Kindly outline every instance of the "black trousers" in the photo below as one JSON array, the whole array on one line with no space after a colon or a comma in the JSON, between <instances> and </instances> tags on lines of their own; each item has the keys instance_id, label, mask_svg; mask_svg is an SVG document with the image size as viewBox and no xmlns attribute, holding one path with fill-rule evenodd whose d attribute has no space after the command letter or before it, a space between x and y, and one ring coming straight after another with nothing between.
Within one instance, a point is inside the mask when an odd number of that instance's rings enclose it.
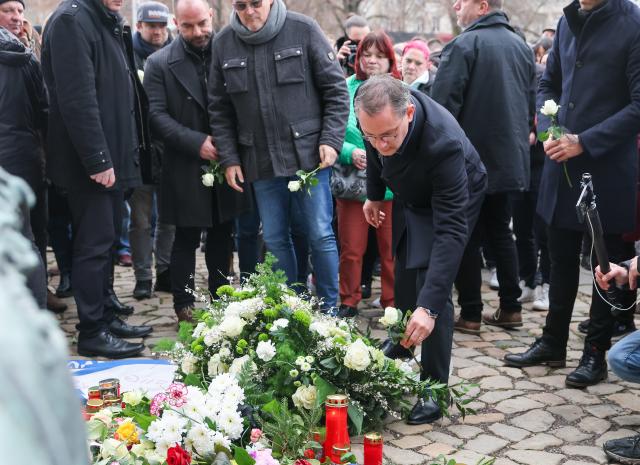
<instances>
[{"instance_id":1,"label":"black trousers","mask_svg":"<svg viewBox=\"0 0 640 465\"><path fill-rule=\"evenodd\" d=\"M38 190L34 191L36 198L36 203L30 211L30 218L31 228L36 246L40 254L46 270L47 264L46 250L48 242L47 225L48 218L47 195L47 187L43 184Z\"/></svg>"},{"instance_id":2,"label":"black trousers","mask_svg":"<svg viewBox=\"0 0 640 465\"><path fill-rule=\"evenodd\" d=\"M109 279L111 274L112 260L111 252L114 240L121 233L123 195L123 191L116 190L112 191L95 191L69 192L68 202L71 213L74 234L72 258L72 283L79 319L77 329L87 337L91 337L107 326L115 316L112 311L105 310L104 302L108 299Z\"/></svg>"},{"instance_id":3,"label":"black trousers","mask_svg":"<svg viewBox=\"0 0 640 465\"><path fill-rule=\"evenodd\" d=\"M495 256L498 280L500 284L499 295L501 309L506 312L521 312L521 305L517 300L521 293L519 285L517 254L514 240L509 225L511 218L511 200L510 193L486 194L482 204L479 217L465 249L455 283L459 295L458 302L461 308L461 315L464 320L477 322L481 321L482 312L481 287L482 283L481 272L482 261L480 253L480 249L483 233Z\"/></svg>"},{"instance_id":4,"label":"black trousers","mask_svg":"<svg viewBox=\"0 0 640 465\"><path fill-rule=\"evenodd\" d=\"M62 193L58 188L51 186L48 190L48 210L49 214L48 223L48 228L49 240L55 256L58 267L61 273L70 273L72 262L72 225L71 215L67 195Z\"/></svg>"},{"instance_id":5,"label":"black trousers","mask_svg":"<svg viewBox=\"0 0 640 465\"><path fill-rule=\"evenodd\" d=\"M538 193L537 189L514 194L513 209L513 227L516 238L516 244L519 268L519 276L529 288L535 288L538 284L550 283L550 262L547 241L546 226L543 221L536 213L536 208ZM539 270L541 281L537 277Z\"/></svg>"},{"instance_id":6,"label":"black trousers","mask_svg":"<svg viewBox=\"0 0 640 465\"><path fill-rule=\"evenodd\" d=\"M195 299L191 293L187 292L185 288L195 289L194 276L196 265L196 250L200 243L200 235L203 228L191 227L176 227L175 237L171 255L170 271L172 291L174 302L174 308L177 310L194 305ZM208 272L208 284L209 290L214 297L218 287L228 283L227 277L229 273L230 261L232 254L232 222L228 221L207 229L207 234L205 254L205 260Z\"/></svg>"},{"instance_id":7,"label":"black trousers","mask_svg":"<svg viewBox=\"0 0 640 465\"><path fill-rule=\"evenodd\" d=\"M560 350L565 350L568 338L570 322L579 284L579 267L580 255L583 232L561 229L550 226L548 230L548 243L551 262L551 277L549 293L549 311L543 331L543 338L551 345ZM601 351L605 351L610 348L614 322L614 318L611 313L611 306L604 301L598 294L594 283L592 291L592 298L589 329L585 341L585 346L594 346ZM623 241L621 235L605 235L604 238L610 261L616 263L626 260L635 255L633 243ZM635 303L636 291L619 291L618 298L623 307L627 307ZM596 266L594 252L592 267ZM632 307L630 314L634 311Z\"/></svg>"}]
</instances>

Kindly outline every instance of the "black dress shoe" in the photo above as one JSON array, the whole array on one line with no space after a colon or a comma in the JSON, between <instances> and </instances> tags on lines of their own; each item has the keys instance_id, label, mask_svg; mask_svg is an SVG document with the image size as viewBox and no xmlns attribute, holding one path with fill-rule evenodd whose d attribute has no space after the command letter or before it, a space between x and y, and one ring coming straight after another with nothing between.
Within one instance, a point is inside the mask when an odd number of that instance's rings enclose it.
<instances>
[{"instance_id":1,"label":"black dress shoe","mask_svg":"<svg viewBox=\"0 0 640 465\"><path fill-rule=\"evenodd\" d=\"M61 272L58 286L57 286L55 295L60 298L64 298L69 297L73 295L73 291L71 283L71 277L69 272Z\"/></svg>"},{"instance_id":2,"label":"black dress shoe","mask_svg":"<svg viewBox=\"0 0 640 465\"><path fill-rule=\"evenodd\" d=\"M578 327L577 328L579 332L583 334L587 334L588 332L588 328L590 323L590 319L588 318L579 323Z\"/></svg>"},{"instance_id":3,"label":"black dress shoe","mask_svg":"<svg viewBox=\"0 0 640 465\"><path fill-rule=\"evenodd\" d=\"M68 308L67 304L63 302L55 295L51 291L47 289L47 294L46 305L48 310L54 313L59 314L64 312Z\"/></svg>"},{"instance_id":4,"label":"black dress shoe","mask_svg":"<svg viewBox=\"0 0 640 465\"><path fill-rule=\"evenodd\" d=\"M391 359L407 359L413 357L413 351L407 349L399 344L394 344L391 339L388 339L382 344L381 349L385 356Z\"/></svg>"},{"instance_id":5,"label":"black dress shoe","mask_svg":"<svg viewBox=\"0 0 640 465\"><path fill-rule=\"evenodd\" d=\"M419 400L412 409L407 419L407 424L412 425L417 425L431 423L443 417L441 409L431 398L424 400Z\"/></svg>"},{"instance_id":6,"label":"black dress shoe","mask_svg":"<svg viewBox=\"0 0 640 465\"><path fill-rule=\"evenodd\" d=\"M83 337L83 333L80 333L77 346L78 354L89 357L99 356L109 358L123 358L137 356L144 350L144 344L140 343L132 343L119 338L110 333L108 329L104 329L95 336L89 338Z\"/></svg>"},{"instance_id":7,"label":"black dress shoe","mask_svg":"<svg viewBox=\"0 0 640 465\"><path fill-rule=\"evenodd\" d=\"M583 353L583 355L577 368L566 377L565 384L570 387L576 387L581 388L597 384L601 381L606 379L608 375L608 370L604 352L599 350L594 347L586 347Z\"/></svg>"},{"instance_id":8,"label":"black dress shoe","mask_svg":"<svg viewBox=\"0 0 640 465\"><path fill-rule=\"evenodd\" d=\"M156 279L154 290L158 292L164 292L171 293L171 286L170 271L171 270L167 269L162 272L157 274Z\"/></svg>"},{"instance_id":9,"label":"black dress shoe","mask_svg":"<svg viewBox=\"0 0 640 465\"><path fill-rule=\"evenodd\" d=\"M137 300L149 299L152 295L152 280L146 280L144 281L136 281L135 287L133 291L133 297Z\"/></svg>"},{"instance_id":10,"label":"black dress shoe","mask_svg":"<svg viewBox=\"0 0 640 465\"><path fill-rule=\"evenodd\" d=\"M603 449L605 453L612 461L627 465L636 465L640 464L640 435L617 439L609 440L603 444Z\"/></svg>"},{"instance_id":11,"label":"black dress shoe","mask_svg":"<svg viewBox=\"0 0 640 465\"><path fill-rule=\"evenodd\" d=\"M541 338L538 338L527 351L521 354L507 354L504 358L504 362L506 366L519 367L525 367L539 365L547 365L550 367L565 367L566 363L566 350L559 350L553 347Z\"/></svg>"},{"instance_id":12,"label":"black dress shoe","mask_svg":"<svg viewBox=\"0 0 640 465\"><path fill-rule=\"evenodd\" d=\"M370 283L368 284L362 284L361 287L361 295L362 299L369 299L372 294L371 285Z\"/></svg>"},{"instance_id":13,"label":"black dress shoe","mask_svg":"<svg viewBox=\"0 0 640 465\"><path fill-rule=\"evenodd\" d=\"M123 338L138 338L148 336L153 330L152 326L142 325L136 326L130 325L121 319L117 317L109 324L109 331L116 336Z\"/></svg>"},{"instance_id":14,"label":"black dress shoe","mask_svg":"<svg viewBox=\"0 0 640 465\"><path fill-rule=\"evenodd\" d=\"M337 313L337 317L342 318L351 318L356 317L358 313L356 308L344 305L340 305L339 309Z\"/></svg>"},{"instance_id":15,"label":"black dress shoe","mask_svg":"<svg viewBox=\"0 0 640 465\"><path fill-rule=\"evenodd\" d=\"M117 314L122 315L129 315L133 314L134 310L133 306L126 305L120 302L113 289L109 290L109 295L108 299L105 303L105 308L112 311Z\"/></svg>"}]
</instances>

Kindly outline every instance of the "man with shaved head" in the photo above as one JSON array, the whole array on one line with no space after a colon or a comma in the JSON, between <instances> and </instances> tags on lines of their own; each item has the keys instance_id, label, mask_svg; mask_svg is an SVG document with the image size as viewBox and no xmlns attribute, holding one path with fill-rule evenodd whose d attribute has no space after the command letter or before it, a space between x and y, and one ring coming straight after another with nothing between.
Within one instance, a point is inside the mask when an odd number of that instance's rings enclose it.
<instances>
[{"instance_id":1,"label":"man with shaved head","mask_svg":"<svg viewBox=\"0 0 640 465\"><path fill-rule=\"evenodd\" d=\"M226 184L207 187L200 182L202 168L219 157L209 130L208 105L206 87L211 59L211 41L213 34L212 11L205 0L178 0L175 5L175 22L180 36L170 44L148 58L144 75L144 85L150 100L150 120L153 132L163 140L164 146L160 193L160 215L166 223L176 225L175 238L171 255L170 274L175 311L179 321L191 321L194 298L185 288L194 288L193 276L195 272L195 251L199 244L201 229L207 229L206 262L209 273L209 289L213 295L220 285L225 284L232 251L232 220L242 209L245 196L232 190Z\"/></svg>"}]
</instances>

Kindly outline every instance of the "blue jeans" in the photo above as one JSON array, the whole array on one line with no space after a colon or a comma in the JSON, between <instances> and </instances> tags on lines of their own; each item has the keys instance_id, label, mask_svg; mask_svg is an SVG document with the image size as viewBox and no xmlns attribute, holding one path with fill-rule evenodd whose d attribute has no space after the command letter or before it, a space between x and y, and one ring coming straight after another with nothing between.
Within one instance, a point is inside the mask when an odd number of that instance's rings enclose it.
<instances>
[{"instance_id":1,"label":"blue jeans","mask_svg":"<svg viewBox=\"0 0 640 465\"><path fill-rule=\"evenodd\" d=\"M640 383L640 330L637 330L616 343L610 350L608 356L610 368L615 374L624 380L629 382Z\"/></svg>"},{"instance_id":2,"label":"blue jeans","mask_svg":"<svg viewBox=\"0 0 640 465\"><path fill-rule=\"evenodd\" d=\"M289 181L296 180L297 176L277 177L266 180L260 180L253 183L257 205L262 223L264 239L268 249L278 260L278 268L284 271L290 284L295 283L298 277L298 267L291 235L292 213L298 211L304 227L311 251L317 285L317 294L323 301L323 308L336 307L338 295L338 267L339 261L336 241L332 227L333 203L329 185L331 169L323 169L317 173L319 184L311 189L311 196L306 191L291 192L287 189Z\"/></svg>"}]
</instances>

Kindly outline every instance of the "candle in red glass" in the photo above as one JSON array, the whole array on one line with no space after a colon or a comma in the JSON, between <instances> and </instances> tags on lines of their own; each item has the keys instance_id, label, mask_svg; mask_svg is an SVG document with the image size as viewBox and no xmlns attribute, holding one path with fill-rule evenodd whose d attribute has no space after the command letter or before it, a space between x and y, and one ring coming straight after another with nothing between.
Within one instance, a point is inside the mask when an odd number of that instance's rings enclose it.
<instances>
[{"instance_id":1,"label":"candle in red glass","mask_svg":"<svg viewBox=\"0 0 640 465\"><path fill-rule=\"evenodd\" d=\"M369 433L364 436L364 465L381 465L383 458L383 441L382 436L378 433Z\"/></svg>"},{"instance_id":2,"label":"candle in red glass","mask_svg":"<svg viewBox=\"0 0 640 465\"><path fill-rule=\"evenodd\" d=\"M347 426L347 418L348 396L340 394L337 394L328 396L325 403L326 407L326 429L324 447L325 457L337 463L333 453L333 446L337 444L348 445L350 443Z\"/></svg>"},{"instance_id":3,"label":"candle in red glass","mask_svg":"<svg viewBox=\"0 0 640 465\"><path fill-rule=\"evenodd\" d=\"M336 465L344 465L349 462L342 461L342 457L351 451L350 445L346 444L335 444L332 449L334 459L333 462Z\"/></svg>"}]
</instances>

